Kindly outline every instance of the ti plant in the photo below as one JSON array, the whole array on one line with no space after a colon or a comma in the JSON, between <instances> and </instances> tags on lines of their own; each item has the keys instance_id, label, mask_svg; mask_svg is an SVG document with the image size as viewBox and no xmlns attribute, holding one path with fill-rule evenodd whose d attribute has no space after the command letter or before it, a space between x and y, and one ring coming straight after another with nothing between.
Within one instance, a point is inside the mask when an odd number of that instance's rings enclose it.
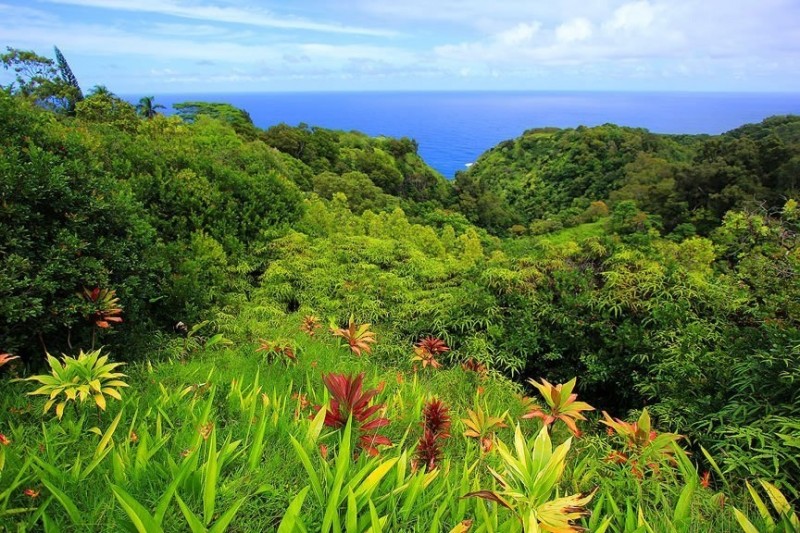
<instances>
[{"instance_id":1,"label":"ti plant","mask_svg":"<svg viewBox=\"0 0 800 533\"><path fill-rule=\"evenodd\" d=\"M623 439L625 452L613 452L609 458L613 462L630 465L634 474L638 477L642 477L641 463L656 472L661 462L665 460L673 461L674 457L673 444L683 437L677 434L669 433L658 433L651 428L651 421L648 411L644 408L637 422L631 423L625 422L619 419L613 419L603 410L604 419L600 422L609 427L609 433L615 434Z\"/></svg>"},{"instance_id":2,"label":"ti plant","mask_svg":"<svg viewBox=\"0 0 800 533\"><path fill-rule=\"evenodd\" d=\"M81 350L76 359L63 354L63 363L51 355L47 356L51 370L50 374L31 376L23 381L36 381L43 385L28 395L44 395L49 397L44 407L44 414L55 404L57 417L61 419L68 402L82 403L90 397L101 411L106 409L106 395L121 401L120 389L128 386L121 378L126 375L113 371L124 363L108 363L108 355L102 356L100 350L85 353Z\"/></svg>"},{"instance_id":3,"label":"ti plant","mask_svg":"<svg viewBox=\"0 0 800 533\"><path fill-rule=\"evenodd\" d=\"M418 443L416 452L415 465L424 465L430 472L438 467L443 455L441 444L450 436L449 431L451 423L448 407L440 400L434 398L427 402L423 409L423 434Z\"/></svg>"},{"instance_id":4,"label":"ti plant","mask_svg":"<svg viewBox=\"0 0 800 533\"><path fill-rule=\"evenodd\" d=\"M0 353L0 368L7 364L11 361L20 358L17 356L12 356L11 354L7 353Z\"/></svg>"},{"instance_id":5,"label":"ti plant","mask_svg":"<svg viewBox=\"0 0 800 533\"><path fill-rule=\"evenodd\" d=\"M112 323L121 323L123 320L121 316L123 309L119 304L119 298L116 297L115 290L109 289L102 289L96 287L91 290L84 288L81 295L91 306L91 313L88 317L96 327L103 329L110 328Z\"/></svg>"},{"instance_id":6,"label":"ti plant","mask_svg":"<svg viewBox=\"0 0 800 533\"><path fill-rule=\"evenodd\" d=\"M377 343L374 332L369 330L371 324L356 324L351 314L347 328L336 328L333 324L330 328L333 336L343 338L348 344L352 352L360 356L362 352L371 353L371 344Z\"/></svg>"},{"instance_id":7,"label":"ti plant","mask_svg":"<svg viewBox=\"0 0 800 533\"><path fill-rule=\"evenodd\" d=\"M530 411L523 415L522 418L540 418L547 428L558 420L562 421L574 436L579 437L581 433L576 424L576 420L587 420L581 412L595 410L588 403L576 401L578 395L572 392L576 384L576 377L564 384L552 385L546 380L542 378L540 383L533 380L528 381L537 388L547 404L547 409L535 404L529 405Z\"/></svg>"},{"instance_id":8,"label":"ti plant","mask_svg":"<svg viewBox=\"0 0 800 533\"><path fill-rule=\"evenodd\" d=\"M494 431L508 426L504 422L507 412L500 416L493 416L486 414L484 410L477 404L474 410L467 409L468 417L462 420L466 428L463 435L467 437L474 438L479 440L483 452L489 452L493 446Z\"/></svg>"},{"instance_id":9,"label":"ti plant","mask_svg":"<svg viewBox=\"0 0 800 533\"><path fill-rule=\"evenodd\" d=\"M427 336L420 340L415 346L412 361L420 361L424 369L428 365L436 369L441 368L441 364L436 358L437 356L451 350L439 337Z\"/></svg>"},{"instance_id":10,"label":"ti plant","mask_svg":"<svg viewBox=\"0 0 800 533\"><path fill-rule=\"evenodd\" d=\"M302 323L300 329L307 334L312 337L315 335L316 330L320 328L321 326L317 317L313 315L307 315L303 317Z\"/></svg>"},{"instance_id":11,"label":"ti plant","mask_svg":"<svg viewBox=\"0 0 800 533\"><path fill-rule=\"evenodd\" d=\"M255 352L264 352L269 360L277 356L283 356L282 359L286 364L297 362L297 356L295 348L289 342L271 341L260 339L260 346Z\"/></svg>"},{"instance_id":12,"label":"ti plant","mask_svg":"<svg viewBox=\"0 0 800 533\"><path fill-rule=\"evenodd\" d=\"M483 490L468 493L464 497L476 497L494 502L508 509L515 515L522 527L522 532L529 533L544 531L551 532L577 532L583 530L572 522L590 513L585 508L595 493L584 495L579 494L557 497L557 487L565 469L567 454L570 450L572 438L553 449L546 425L544 425L532 443L526 441L518 424L514 436L514 451L510 450L502 441L498 441L498 452L503 462L503 472L500 473L490 468L490 472L501 488L501 491Z\"/></svg>"},{"instance_id":13,"label":"ti plant","mask_svg":"<svg viewBox=\"0 0 800 533\"><path fill-rule=\"evenodd\" d=\"M461 364L463 370L477 373L480 377L485 377L488 372L486 365L478 361L473 358L469 358Z\"/></svg>"},{"instance_id":14,"label":"ti plant","mask_svg":"<svg viewBox=\"0 0 800 533\"><path fill-rule=\"evenodd\" d=\"M378 433L379 429L389 424L389 419L381 416L374 417L384 408L384 404L372 404L372 400L381 392L381 388L363 390L364 372L354 377L331 373L323 376L323 381L331 396L329 405L325 414L324 423L327 427L344 428L351 416L353 420L353 426L359 435L358 440L360 447L370 455L378 455L377 445L391 445L391 441L385 436Z\"/></svg>"},{"instance_id":15,"label":"ti plant","mask_svg":"<svg viewBox=\"0 0 800 533\"><path fill-rule=\"evenodd\" d=\"M766 493L777 516L777 520L773 516L765 502L749 482L747 482L747 488L761 518L761 528L757 528L742 512L734 507L734 514L740 526L745 533L786 533L800 531L800 520L785 496L776 486L761 479L760 484Z\"/></svg>"}]
</instances>

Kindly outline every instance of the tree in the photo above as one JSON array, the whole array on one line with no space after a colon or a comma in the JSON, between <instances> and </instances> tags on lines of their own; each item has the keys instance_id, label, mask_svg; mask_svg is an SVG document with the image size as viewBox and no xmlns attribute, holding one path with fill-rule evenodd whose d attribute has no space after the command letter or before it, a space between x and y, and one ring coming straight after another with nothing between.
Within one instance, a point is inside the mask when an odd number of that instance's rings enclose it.
<instances>
[{"instance_id":1,"label":"tree","mask_svg":"<svg viewBox=\"0 0 800 533\"><path fill-rule=\"evenodd\" d=\"M13 70L16 74L16 81L3 88L10 93L33 100L37 105L56 111L69 110L70 102L73 98L75 89L60 76L53 60L39 55L34 52L7 47L7 53L0 55L5 70Z\"/></svg>"},{"instance_id":2,"label":"tree","mask_svg":"<svg viewBox=\"0 0 800 533\"><path fill-rule=\"evenodd\" d=\"M140 116L150 119L154 118L158 113L158 109L166 109L166 107L160 104L154 104L154 96L145 96L140 99L138 104L136 105L136 109Z\"/></svg>"},{"instance_id":3,"label":"tree","mask_svg":"<svg viewBox=\"0 0 800 533\"><path fill-rule=\"evenodd\" d=\"M65 58L57 46L54 46L56 60L60 74L60 76L67 85L72 88L71 94L68 95L67 110L69 114L74 114L75 110L75 105L84 98L83 93L74 74Z\"/></svg>"},{"instance_id":4,"label":"tree","mask_svg":"<svg viewBox=\"0 0 800 533\"><path fill-rule=\"evenodd\" d=\"M175 104L173 106L179 116L186 122L193 123L199 115L204 115L209 116L230 124L237 133L244 135L249 138L255 138L257 131L248 112L226 103L196 102L184 102Z\"/></svg>"}]
</instances>

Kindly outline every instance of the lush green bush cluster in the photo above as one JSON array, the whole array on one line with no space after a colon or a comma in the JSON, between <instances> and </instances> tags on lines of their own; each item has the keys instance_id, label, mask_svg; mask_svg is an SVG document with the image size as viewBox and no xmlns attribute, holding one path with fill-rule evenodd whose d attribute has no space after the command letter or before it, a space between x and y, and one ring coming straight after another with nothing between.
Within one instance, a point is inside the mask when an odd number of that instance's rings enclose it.
<instances>
[{"instance_id":1,"label":"lush green bush cluster","mask_svg":"<svg viewBox=\"0 0 800 533\"><path fill-rule=\"evenodd\" d=\"M458 175L454 183L460 207L472 221L496 233L505 234L513 224L531 225L531 231L538 233L578 224L592 202L632 200L670 233L683 224L682 233L689 229L705 234L718 225L727 210L754 207L777 208L787 197L798 194L797 170L800 153L800 117L772 117L759 124L749 125L716 137L659 135L644 130L607 125L591 128L529 130L517 139L504 142L483 154L469 170Z\"/></svg>"}]
</instances>

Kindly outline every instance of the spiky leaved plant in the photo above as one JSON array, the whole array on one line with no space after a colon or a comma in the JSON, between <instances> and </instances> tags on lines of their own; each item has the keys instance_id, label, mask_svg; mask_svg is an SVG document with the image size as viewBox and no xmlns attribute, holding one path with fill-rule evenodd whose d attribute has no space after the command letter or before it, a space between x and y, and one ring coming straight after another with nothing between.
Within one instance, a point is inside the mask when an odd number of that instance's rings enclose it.
<instances>
[{"instance_id":1,"label":"spiky leaved plant","mask_svg":"<svg viewBox=\"0 0 800 533\"><path fill-rule=\"evenodd\" d=\"M263 339L259 339L260 345L256 352L264 352L269 360L273 360L277 356L283 356L281 360L288 365L291 363L297 363L297 355L295 349L290 343L283 341L271 341Z\"/></svg>"},{"instance_id":2,"label":"spiky leaved plant","mask_svg":"<svg viewBox=\"0 0 800 533\"><path fill-rule=\"evenodd\" d=\"M432 336L426 336L419 341L415 346L412 361L418 361L422 363L423 368L430 366L437 369L442 367L441 363L435 357L450 350L443 340Z\"/></svg>"},{"instance_id":3,"label":"spiky leaved plant","mask_svg":"<svg viewBox=\"0 0 800 533\"><path fill-rule=\"evenodd\" d=\"M673 444L683 437L673 433L659 433L651 428L651 421L647 409L643 409L638 420L632 423L625 422L617 418L613 419L607 412L603 411L604 420L599 421L608 426L610 431L623 439L624 452L614 451L608 458L613 462L630 465L634 474L641 477L643 474L642 465L657 473L660 464L665 461L674 462L674 451Z\"/></svg>"},{"instance_id":4,"label":"spiky leaved plant","mask_svg":"<svg viewBox=\"0 0 800 533\"><path fill-rule=\"evenodd\" d=\"M501 487L500 491L483 490L469 493L464 497L476 497L495 502L510 510L520 522L524 533L530 533L543 531L565 533L584 530L572 522L590 513L585 508L595 493L586 495L576 494L558 497L557 488L566 466L566 456L571 446L572 437L554 449L548 433L547 426L543 426L538 435L532 442L527 442L517 424L514 439L514 451L510 450L502 441L498 441L498 452L503 462L504 471L498 472L490 468L490 472Z\"/></svg>"},{"instance_id":5,"label":"spiky leaved plant","mask_svg":"<svg viewBox=\"0 0 800 533\"><path fill-rule=\"evenodd\" d=\"M416 463L425 465L429 472L437 468L442 456L441 446L444 440L450 437L449 431L451 422L448 407L440 400L434 398L427 402L423 409L423 434L418 443L416 453Z\"/></svg>"},{"instance_id":6,"label":"spiky leaved plant","mask_svg":"<svg viewBox=\"0 0 800 533\"><path fill-rule=\"evenodd\" d=\"M483 364L473 358L469 358L461 364L463 370L477 373L479 376L484 377L488 372L487 366Z\"/></svg>"},{"instance_id":7,"label":"spiky leaved plant","mask_svg":"<svg viewBox=\"0 0 800 533\"><path fill-rule=\"evenodd\" d=\"M11 361L20 358L17 356L12 356L11 354L7 353L0 353L0 368L7 364Z\"/></svg>"},{"instance_id":8,"label":"spiky leaved plant","mask_svg":"<svg viewBox=\"0 0 800 533\"><path fill-rule=\"evenodd\" d=\"M307 334L312 337L315 335L316 330L320 328L321 326L317 317L313 315L305 315L303 319L300 329Z\"/></svg>"},{"instance_id":9,"label":"spiky leaved plant","mask_svg":"<svg viewBox=\"0 0 800 533\"><path fill-rule=\"evenodd\" d=\"M450 351L450 349L443 340L433 336L426 336L416 343L416 347L420 348L434 355L439 355L448 351Z\"/></svg>"},{"instance_id":10,"label":"spiky leaved plant","mask_svg":"<svg viewBox=\"0 0 800 533\"><path fill-rule=\"evenodd\" d=\"M81 296L91 305L91 310L89 318L95 326L102 329L110 328L112 323L120 323L124 321L121 316L123 309L119 304L119 299L116 295L114 289L102 289L96 287L91 290L84 288Z\"/></svg>"},{"instance_id":11,"label":"spiky leaved plant","mask_svg":"<svg viewBox=\"0 0 800 533\"><path fill-rule=\"evenodd\" d=\"M371 324L356 324L351 314L347 328L338 328L334 326L330 327L332 335L343 338L348 344L351 351L357 355L361 355L362 351L367 353L371 353L371 344L377 343L374 332L369 330Z\"/></svg>"},{"instance_id":12,"label":"spiky leaved plant","mask_svg":"<svg viewBox=\"0 0 800 533\"><path fill-rule=\"evenodd\" d=\"M414 347L414 355L412 358L412 362L421 362L423 369L430 365L433 369L438 369L442 367L442 364L435 359L435 354L424 349L420 347Z\"/></svg>"},{"instance_id":13,"label":"spiky leaved plant","mask_svg":"<svg viewBox=\"0 0 800 533\"><path fill-rule=\"evenodd\" d=\"M587 403L576 401L577 395L572 392L576 383L576 377L564 384L552 385L546 380L542 378L540 384L532 379L528 381L539 390L549 409L534 404L530 406L530 411L522 416L522 418L540 418L547 427L560 419L567 427L574 436L579 437L581 433L576 424L576 420L587 420L581 412L595 409Z\"/></svg>"},{"instance_id":14,"label":"spiky leaved plant","mask_svg":"<svg viewBox=\"0 0 800 533\"><path fill-rule=\"evenodd\" d=\"M369 454L374 456L379 453L376 445L391 445L391 441L385 436L378 433L379 429L389 424L389 419L381 416L374 417L386 406L382 404L372 404L373 399L381 392L382 388L363 390L363 382L365 374L361 373L356 376L348 376L341 374L331 373L323 376L323 381L331 396L325 416L324 423L327 427L340 428L345 427L349 418L353 419L353 427L358 433L358 439L360 447Z\"/></svg>"},{"instance_id":15,"label":"spiky leaved plant","mask_svg":"<svg viewBox=\"0 0 800 533\"><path fill-rule=\"evenodd\" d=\"M48 399L44 407L44 414L55 404L57 417L61 419L68 402L82 403L91 397L99 410L106 410L106 395L121 401L120 389L129 386L120 379L126 375L113 370L125 363L109 363L107 355L101 357L101 349L85 353L81 350L76 359L63 354L63 363L48 353L47 358L51 368L50 374L32 376L22 381L38 381L42 386L28 395L47 395Z\"/></svg>"},{"instance_id":16,"label":"spiky leaved plant","mask_svg":"<svg viewBox=\"0 0 800 533\"><path fill-rule=\"evenodd\" d=\"M504 421L507 411L500 416L492 416L487 414L477 403L474 410L467 409L468 417L461 420L464 424L466 428L463 435L467 437L478 439L480 443L482 451L487 452L491 451L493 444L494 432L499 429L507 427Z\"/></svg>"}]
</instances>

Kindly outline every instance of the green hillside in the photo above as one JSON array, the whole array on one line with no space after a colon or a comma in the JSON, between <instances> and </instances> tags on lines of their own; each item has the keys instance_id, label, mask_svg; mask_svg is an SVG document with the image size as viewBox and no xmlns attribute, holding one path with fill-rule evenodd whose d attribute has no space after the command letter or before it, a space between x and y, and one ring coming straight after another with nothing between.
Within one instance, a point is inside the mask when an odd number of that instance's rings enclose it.
<instances>
[{"instance_id":1,"label":"green hillside","mask_svg":"<svg viewBox=\"0 0 800 533\"><path fill-rule=\"evenodd\" d=\"M136 108L103 89L79 99L57 78L0 89L0 531L474 532L493 531L797 531L800 481L800 271L798 185L800 117L776 117L717 136L667 136L611 125L570 130L534 130L485 152L472 168L450 183L419 159L414 141L284 124L259 130L245 112L224 104L188 102L171 118L159 114L152 99Z\"/></svg>"}]
</instances>

